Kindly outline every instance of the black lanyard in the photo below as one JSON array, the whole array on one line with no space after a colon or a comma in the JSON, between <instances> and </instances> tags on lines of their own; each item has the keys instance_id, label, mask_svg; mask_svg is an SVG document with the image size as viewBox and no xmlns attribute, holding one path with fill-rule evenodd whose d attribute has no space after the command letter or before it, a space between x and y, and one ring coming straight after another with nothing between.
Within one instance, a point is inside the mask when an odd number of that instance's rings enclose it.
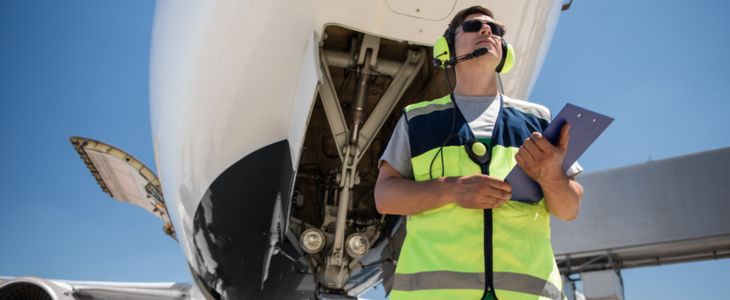
<instances>
[{"instance_id":1,"label":"black lanyard","mask_svg":"<svg viewBox=\"0 0 730 300\"><path fill-rule=\"evenodd\" d=\"M484 174L488 174L488 166L491 159L491 151L495 144L497 129L499 123L502 116L503 104L503 95L500 93L499 104L499 109L497 117L494 124L494 128L492 132L492 137L489 145L487 145L478 140L474 134L465 118L463 118L463 114L456 103L454 98L454 105L461 115L464 120L464 124L468 128L466 140L464 143L464 148L471 160L482 168ZM484 110L488 109L488 107Z\"/></svg>"}]
</instances>

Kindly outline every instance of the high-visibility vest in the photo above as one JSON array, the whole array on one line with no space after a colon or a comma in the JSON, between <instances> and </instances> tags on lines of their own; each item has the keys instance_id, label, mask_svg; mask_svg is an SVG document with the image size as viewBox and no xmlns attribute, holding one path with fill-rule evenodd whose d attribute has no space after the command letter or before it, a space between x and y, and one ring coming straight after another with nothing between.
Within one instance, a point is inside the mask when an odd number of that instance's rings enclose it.
<instances>
[{"instance_id":1,"label":"high-visibility vest","mask_svg":"<svg viewBox=\"0 0 730 300\"><path fill-rule=\"evenodd\" d=\"M481 299L487 290L493 290L498 299L559 299L563 297L560 273L555 261L550 241L550 216L543 199L535 205L511 200L496 209L468 209L452 203L407 217L406 236L397 264L393 287L389 297L393 300L414 299ZM529 102L500 97L500 112L496 121L489 147L490 161L483 167L471 160L464 145L476 139L462 114L447 95L439 99L409 105L405 109L410 145L413 172L415 181L425 181L444 176L466 176L480 173L503 179L516 164L515 155L525 139L534 131L542 131L547 127L550 117L545 107Z\"/></svg>"}]
</instances>

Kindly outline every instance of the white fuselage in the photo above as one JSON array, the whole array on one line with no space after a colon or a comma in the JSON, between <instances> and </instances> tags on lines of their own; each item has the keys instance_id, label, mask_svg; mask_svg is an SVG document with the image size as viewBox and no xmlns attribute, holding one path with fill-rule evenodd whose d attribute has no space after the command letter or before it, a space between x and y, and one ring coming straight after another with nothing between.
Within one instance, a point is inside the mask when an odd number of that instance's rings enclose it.
<instances>
[{"instance_id":1,"label":"white fuselage","mask_svg":"<svg viewBox=\"0 0 730 300\"><path fill-rule=\"evenodd\" d=\"M282 140L288 140L293 170L297 168L304 136L321 76L319 60L319 46L326 24L335 24L364 33L419 45L431 45L444 31L448 22L457 11L468 6L482 4L493 10L498 20L506 24L509 32L506 38L516 49L517 62L511 74L503 76L505 93L517 98L526 98L537 77L558 19L562 1L492 1L488 3L477 1L417 1L395 0L359 1L322 0L314 1L238 1L232 0L210 1L168 1L158 1L151 53L150 94L153 141L159 175L178 236L189 262L193 260L192 223L199 203L214 180L231 165L260 148Z\"/></svg>"}]
</instances>

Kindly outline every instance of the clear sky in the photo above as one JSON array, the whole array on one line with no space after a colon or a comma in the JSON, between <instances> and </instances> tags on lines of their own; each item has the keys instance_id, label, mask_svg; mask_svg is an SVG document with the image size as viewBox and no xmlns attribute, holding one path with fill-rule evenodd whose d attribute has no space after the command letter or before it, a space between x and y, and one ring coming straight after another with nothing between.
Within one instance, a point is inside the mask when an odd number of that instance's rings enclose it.
<instances>
[{"instance_id":1,"label":"clear sky","mask_svg":"<svg viewBox=\"0 0 730 300\"><path fill-rule=\"evenodd\" d=\"M58 279L113 281L191 281L181 248L162 233L160 221L138 208L116 202L102 192L69 143L68 136L87 136L119 146L154 169L149 119L148 92L148 65L154 1L0 1L0 173L0 275L14 276L31 275ZM530 99L558 111L566 101L613 116L617 120L580 160L587 173L657 159L730 146L730 134L723 130L730 104L720 91L730 83L730 17L729 1L601 1L575 0L572 9L562 14L548 56ZM727 299L730 259L623 270L627 299Z\"/></svg>"}]
</instances>

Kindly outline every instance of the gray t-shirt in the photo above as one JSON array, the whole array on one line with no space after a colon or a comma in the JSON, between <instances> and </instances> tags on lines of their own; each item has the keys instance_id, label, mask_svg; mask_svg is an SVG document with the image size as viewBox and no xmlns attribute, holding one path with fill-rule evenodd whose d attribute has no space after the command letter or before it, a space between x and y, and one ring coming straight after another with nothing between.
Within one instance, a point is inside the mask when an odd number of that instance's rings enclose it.
<instances>
[{"instance_id":1,"label":"gray t-shirt","mask_svg":"<svg viewBox=\"0 0 730 300\"><path fill-rule=\"evenodd\" d=\"M481 140L491 138L494 127L499 111L499 102L497 97L493 96L464 96L455 94L454 99L476 138ZM380 160L381 162L386 161L405 178L414 179L411 161L411 155L407 124L404 115L399 120L394 130L390 140ZM576 162L566 173L570 177L576 176L583 171L582 167Z\"/></svg>"}]
</instances>

